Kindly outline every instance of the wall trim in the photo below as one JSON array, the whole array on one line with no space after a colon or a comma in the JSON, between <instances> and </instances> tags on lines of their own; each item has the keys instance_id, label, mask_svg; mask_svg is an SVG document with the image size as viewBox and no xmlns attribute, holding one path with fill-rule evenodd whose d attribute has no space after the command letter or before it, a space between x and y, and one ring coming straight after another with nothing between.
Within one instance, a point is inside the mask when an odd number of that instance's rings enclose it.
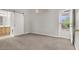
<instances>
[{"instance_id":1,"label":"wall trim","mask_svg":"<svg viewBox=\"0 0 79 59\"><path fill-rule=\"evenodd\" d=\"M50 37L62 39L68 39L66 38L65 38L57 36L50 35L46 34L34 33L29 33L27 34L32 34L41 35ZM70 40L69 38L68 40Z\"/></svg>"}]
</instances>

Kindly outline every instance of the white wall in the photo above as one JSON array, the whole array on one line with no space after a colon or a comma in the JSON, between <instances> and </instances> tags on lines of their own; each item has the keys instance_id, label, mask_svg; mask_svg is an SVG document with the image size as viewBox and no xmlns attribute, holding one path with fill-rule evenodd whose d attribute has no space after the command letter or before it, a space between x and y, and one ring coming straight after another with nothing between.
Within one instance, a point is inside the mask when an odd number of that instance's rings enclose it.
<instances>
[{"instance_id":1,"label":"white wall","mask_svg":"<svg viewBox=\"0 0 79 59\"><path fill-rule=\"evenodd\" d=\"M31 33L43 34L43 35L48 35L48 36L64 37L64 38L71 39L71 32L70 29L69 30L62 30L59 22L59 14L61 13L62 10L58 10L58 9L57 10L55 9L44 10L44 9L43 10L39 10L39 13L37 14L35 13L35 10L30 10L30 20L31 22L30 23L31 23ZM71 14L70 14L71 15ZM70 17L71 17L71 16Z\"/></svg>"},{"instance_id":2,"label":"white wall","mask_svg":"<svg viewBox=\"0 0 79 59\"><path fill-rule=\"evenodd\" d=\"M32 33L42 34L52 36L58 36L58 24L59 26L58 21L58 10L53 9L55 10L49 9L51 10L42 10L38 11L41 12L37 14L36 15L35 10L31 10L31 19L32 23L31 21L32 25L31 23L32 29Z\"/></svg>"},{"instance_id":3,"label":"white wall","mask_svg":"<svg viewBox=\"0 0 79 59\"><path fill-rule=\"evenodd\" d=\"M31 25L30 20L30 15L29 10L25 10L24 13L24 34L30 33L31 31L30 26L31 28L30 23ZM14 12L10 12L13 14L11 14L12 18L11 16L12 21L11 19L11 25L13 30L14 31L10 33L13 35L16 33L14 32L17 31L17 29L15 30L14 26L16 25L14 25L15 21L15 13ZM18 19L19 19L19 18L18 17ZM18 21L18 23L19 23L19 22Z\"/></svg>"},{"instance_id":4,"label":"white wall","mask_svg":"<svg viewBox=\"0 0 79 59\"><path fill-rule=\"evenodd\" d=\"M30 18L31 14L30 16L30 10L28 9L6 9L5 11L11 12L11 20L12 18L11 23L12 29L15 31L14 28L14 21L15 17L14 10L16 14L16 11L18 13L22 13L20 14L24 13L24 33L26 34L31 32L31 28L30 23L31 25L30 21L31 23ZM14 33L14 32L12 33L13 35Z\"/></svg>"},{"instance_id":5,"label":"white wall","mask_svg":"<svg viewBox=\"0 0 79 59\"><path fill-rule=\"evenodd\" d=\"M24 11L24 32L25 34L30 33L31 33L31 21L30 17L31 19L31 14L29 9L28 9Z\"/></svg>"}]
</instances>

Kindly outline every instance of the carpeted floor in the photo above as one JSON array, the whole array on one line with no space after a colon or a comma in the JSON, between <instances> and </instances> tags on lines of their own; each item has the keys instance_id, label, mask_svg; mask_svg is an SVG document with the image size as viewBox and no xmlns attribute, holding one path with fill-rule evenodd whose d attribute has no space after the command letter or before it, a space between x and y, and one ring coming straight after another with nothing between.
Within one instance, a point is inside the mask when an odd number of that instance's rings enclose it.
<instances>
[{"instance_id":1,"label":"carpeted floor","mask_svg":"<svg viewBox=\"0 0 79 59\"><path fill-rule=\"evenodd\" d=\"M61 39L53 37L46 36L35 34L29 34L20 36L12 38L11 38L0 40L0 50L74 50L74 48L72 44L71 45L70 40L65 39Z\"/></svg>"}]
</instances>

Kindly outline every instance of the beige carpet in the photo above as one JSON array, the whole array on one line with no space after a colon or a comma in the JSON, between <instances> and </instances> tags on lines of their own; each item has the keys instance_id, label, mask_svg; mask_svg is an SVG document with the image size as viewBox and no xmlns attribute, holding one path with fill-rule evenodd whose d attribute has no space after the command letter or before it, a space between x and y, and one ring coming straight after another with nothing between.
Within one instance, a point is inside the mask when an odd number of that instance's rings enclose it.
<instances>
[{"instance_id":1,"label":"beige carpet","mask_svg":"<svg viewBox=\"0 0 79 59\"><path fill-rule=\"evenodd\" d=\"M28 35L17 36L19 37L10 38L2 40L0 40L0 50L74 50L74 48L72 44L71 45L70 40L65 39L61 39L47 36L40 35L34 34L26 34Z\"/></svg>"}]
</instances>

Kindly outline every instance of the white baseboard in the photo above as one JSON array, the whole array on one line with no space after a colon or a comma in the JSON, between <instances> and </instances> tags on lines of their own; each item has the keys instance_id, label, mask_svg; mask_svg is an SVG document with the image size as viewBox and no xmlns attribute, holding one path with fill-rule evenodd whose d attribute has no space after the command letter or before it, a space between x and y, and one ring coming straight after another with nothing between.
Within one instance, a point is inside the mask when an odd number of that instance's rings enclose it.
<instances>
[{"instance_id":1,"label":"white baseboard","mask_svg":"<svg viewBox=\"0 0 79 59\"><path fill-rule=\"evenodd\" d=\"M56 35L51 35L44 33L33 33L36 34L45 35L53 37L62 38L63 38L65 37L63 37ZM12 37L17 36L21 36L19 35L7 35L9 36L0 37L0 39L3 39ZM25 34L20 34L22 35L27 34L29 33L23 33ZM67 38L65 38L65 39L69 39Z\"/></svg>"},{"instance_id":2,"label":"white baseboard","mask_svg":"<svg viewBox=\"0 0 79 59\"><path fill-rule=\"evenodd\" d=\"M61 38L70 39L68 38L63 37L56 35L51 34L53 35L50 34L42 33L33 32L36 34L45 35L53 37Z\"/></svg>"},{"instance_id":3,"label":"white baseboard","mask_svg":"<svg viewBox=\"0 0 79 59\"><path fill-rule=\"evenodd\" d=\"M75 47L77 48L74 49L79 50L79 48Z\"/></svg>"},{"instance_id":4,"label":"white baseboard","mask_svg":"<svg viewBox=\"0 0 79 59\"><path fill-rule=\"evenodd\" d=\"M75 44L75 49L78 50L79 50L79 49Z\"/></svg>"}]
</instances>

